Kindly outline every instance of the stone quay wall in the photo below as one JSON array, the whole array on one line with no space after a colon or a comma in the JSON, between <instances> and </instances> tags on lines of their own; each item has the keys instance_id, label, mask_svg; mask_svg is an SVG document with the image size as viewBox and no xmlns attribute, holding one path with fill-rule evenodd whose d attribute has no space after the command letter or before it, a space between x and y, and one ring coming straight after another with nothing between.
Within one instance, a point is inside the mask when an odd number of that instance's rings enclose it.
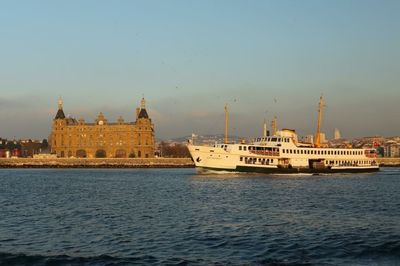
<instances>
[{"instance_id":1,"label":"stone quay wall","mask_svg":"<svg viewBox=\"0 0 400 266\"><path fill-rule=\"evenodd\" d=\"M44 159L32 158L0 158L0 168L190 168L194 167L193 161L189 158L103 158L90 159L86 158L48 158Z\"/></svg>"},{"instance_id":2,"label":"stone quay wall","mask_svg":"<svg viewBox=\"0 0 400 266\"><path fill-rule=\"evenodd\" d=\"M377 158L376 160L378 164L382 167L400 167L400 158Z\"/></svg>"}]
</instances>

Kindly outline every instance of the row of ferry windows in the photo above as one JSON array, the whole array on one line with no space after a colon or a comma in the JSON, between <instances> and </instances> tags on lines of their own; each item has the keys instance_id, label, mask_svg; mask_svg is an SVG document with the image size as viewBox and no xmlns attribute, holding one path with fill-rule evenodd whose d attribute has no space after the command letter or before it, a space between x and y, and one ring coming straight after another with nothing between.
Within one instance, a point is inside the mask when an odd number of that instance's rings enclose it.
<instances>
[{"instance_id":1,"label":"row of ferry windows","mask_svg":"<svg viewBox=\"0 0 400 266\"><path fill-rule=\"evenodd\" d=\"M277 148L264 147L248 146L239 146L239 150L247 151L246 150L248 149L250 151L274 151L278 152L280 150Z\"/></svg>"},{"instance_id":2,"label":"row of ferry windows","mask_svg":"<svg viewBox=\"0 0 400 266\"><path fill-rule=\"evenodd\" d=\"M325 155L362 155L363 153L363 151L359 151L341 150L313 150L293 149L282 149L283 154L284 153L293 154L306 154Z\"/></svg>"},{"instance_id":3,"label":"row of ferry windows","mask_svg":"<svg viewBox=\"0 0 400 266\"><path fill-rule=\"evenodd\" d=\"M274 159L263 158L247 157L240 157L240 161L243 162L243 161L247 164L256 164L257 162L261 164L267 164L274 163Z\"/></svg>"},{"instance_id":4,"label":"row of ferry windows","mask_svg":"<svg viewBox=\"0 0 400 266\"><path fill-rule=\"evenodd\" d=\"M257 138L256 141L259 142L285 142L289 143L289 138L273 137L269 137L265 138Z\"/></svg>"},{"instance_id":5,"label":"row of ferry windows","mask_svg":"<svg viewBox=\"0 0 400 266\"><path fill-rule=\"evenodd\" d=\"M374 161L367 161L365 160L361 161L355 160L357 161L350 160L344 161L340 161L326 160L325 163L329 165L329 164L331 165L348 166L369 165L368 164L374 165L377 163Z\"/></svg>"}]
</instances>

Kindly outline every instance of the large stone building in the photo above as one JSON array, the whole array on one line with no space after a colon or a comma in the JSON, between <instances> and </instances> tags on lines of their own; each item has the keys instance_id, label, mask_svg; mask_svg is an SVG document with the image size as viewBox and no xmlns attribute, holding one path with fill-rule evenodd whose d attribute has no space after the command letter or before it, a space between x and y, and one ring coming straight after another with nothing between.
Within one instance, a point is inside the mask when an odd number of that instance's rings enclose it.
<instances>
[{"instance_id":1,"label":"large stone building","mask_svg":"<svg viewBox=\"0 0 400 266\"><path fill-rule=\"evenodd\" d=\"M74 118L66 117L64 113L62 100L60 99L58 103L58 112L53 120L52 131L50 136L51 152L57 154L58 157L101 158L125 158L129 157L144 158L154 157L155 142L154 141L154 126L149 117L145 107L145 100L141 99L141 107L136 109L136 122L127 122L121 117L114 123L109 123L101 111L94 123L87 123L82 119L77 120Z\"/></svg>"}]
</instances>

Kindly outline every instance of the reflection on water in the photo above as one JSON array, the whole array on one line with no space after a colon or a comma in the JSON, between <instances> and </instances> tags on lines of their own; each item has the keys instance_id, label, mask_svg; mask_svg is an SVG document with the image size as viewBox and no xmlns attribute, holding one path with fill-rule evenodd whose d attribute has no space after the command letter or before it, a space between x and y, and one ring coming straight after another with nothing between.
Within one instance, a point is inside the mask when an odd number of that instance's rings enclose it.
<instances>
[{"instance_id":1,"label":"reflection on water","mask_svg":"<svg viewBox=\"0 0 400 266\"><path fill-rule=\"evenodd\" d=\"M225 175L199 175L192 169L78 169L58 170L50 169L0 170L0 264L51 264L86 265L133 264L256 265L399 265L400 258L400 168L390 168L374 174L329 175L270 175L230 173Z\"/></svg>"}]
</instances>

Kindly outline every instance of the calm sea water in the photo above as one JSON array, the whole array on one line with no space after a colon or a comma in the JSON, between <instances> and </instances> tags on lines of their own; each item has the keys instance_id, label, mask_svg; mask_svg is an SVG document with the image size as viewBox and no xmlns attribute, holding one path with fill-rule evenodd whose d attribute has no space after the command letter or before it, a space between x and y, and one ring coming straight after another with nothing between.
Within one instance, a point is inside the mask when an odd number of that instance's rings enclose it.
<instances>
[{"instance_id":1,"label":"calm sea water","mask_svg":"<svg viewBox=\"0 0 400 266\"><path fill-rule=\"evenodd\" d=\"M400 168L384 168L381 172L372 174L328 175L318 176L292 175L269 176L265 175L197 175L194 169L78 169L38 169L0 170L0 265L129 265L134 264L187 265L400 265Z\"/></svg>"}]
</instances>

